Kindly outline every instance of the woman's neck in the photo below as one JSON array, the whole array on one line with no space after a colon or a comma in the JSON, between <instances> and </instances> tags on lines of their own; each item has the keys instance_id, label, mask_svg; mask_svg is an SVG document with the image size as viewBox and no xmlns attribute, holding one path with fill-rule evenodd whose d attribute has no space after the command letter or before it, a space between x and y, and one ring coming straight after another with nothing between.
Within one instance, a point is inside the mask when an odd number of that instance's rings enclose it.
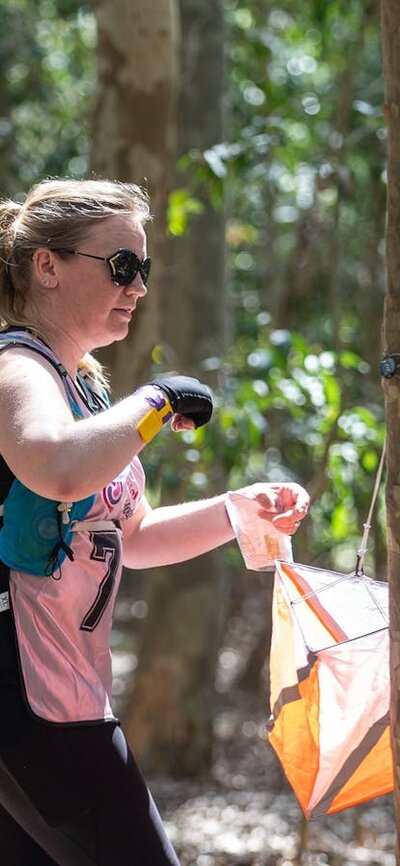
<instances>
[{"instance_id":1,"label":"woman's neck","mask_svg":"<svg viewBox=\"0 0 400 866\"><path fill-rule=\"evenodd\" d=\"M37 334L38 338L43 340L56 355L72 378L76 377L79 361L83 358L87 351L85 347L81 346L77 340L73 338L62 328L45 321L41 321L37 324L31 323L28 327Z\"/></svg>"}]
</instances>

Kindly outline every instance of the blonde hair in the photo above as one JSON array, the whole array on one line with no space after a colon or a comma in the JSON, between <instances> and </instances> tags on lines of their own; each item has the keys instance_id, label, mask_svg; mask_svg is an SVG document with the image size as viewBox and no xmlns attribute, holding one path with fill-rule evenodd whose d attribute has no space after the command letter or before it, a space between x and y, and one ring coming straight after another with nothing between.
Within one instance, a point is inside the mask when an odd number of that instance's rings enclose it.
<instances>
[{"instance_id":1,"label":"blonde hair","mask_svg":"<svg viewBox=\"0 0 400 866\"><path fill-rule=\"evenodd\" d=\"M24 312L26 299L28 295L33 253L40 247L57 248L72 248L83 240L96 220L103 220L115 214L125 214L134 216L140 224L144 224L150 217L149 199L146 191L135 184L99 179L77 180L65 178L43 180L31 189L22 204L9 200L1 200L0 205L0 328L11 326L29 327L40 335L40 329L25 319ZM92 355L86 354L79 366L83 374L89 376L95 385L106 386L107 380L100 364Z\"/></svg>"}]
</instances>

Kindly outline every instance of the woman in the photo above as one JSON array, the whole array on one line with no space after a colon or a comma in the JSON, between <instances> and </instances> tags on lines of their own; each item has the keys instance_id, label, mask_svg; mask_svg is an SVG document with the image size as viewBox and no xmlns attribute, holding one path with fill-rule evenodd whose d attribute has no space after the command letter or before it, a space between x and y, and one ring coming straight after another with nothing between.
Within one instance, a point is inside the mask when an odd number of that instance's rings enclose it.
<instances>
[{"instance_id":1,"label":"woman","mask_svg":"<svg viewBox=\"0 0 400 866\"><path fill-rule=\"evenodd\" d=\"M225 506L226 493L207 500L151 509L144 494L144 474L137 455L167 421L176 432L206 423L213 409L208 388L194 379L177 376L155 380L110 408L103 373L91 351L126 337L137 303L145 296L150 267L144 226L150 214L147 196L138 186L104 181L46 180L32 189L22 205L7 201L0 205L0 315L4 326L0 338L0 485L2 525L0 538L0 829L2 866L146 866L164 866L179 863L112 710L109 638L114 602L122 566L140 569L187 560L231 540L234 536ZM259 500L268 520L275 516L283 532L293 533L307 511L308 495L298 484L267 485Z\"/></svg>"}]
</instances>

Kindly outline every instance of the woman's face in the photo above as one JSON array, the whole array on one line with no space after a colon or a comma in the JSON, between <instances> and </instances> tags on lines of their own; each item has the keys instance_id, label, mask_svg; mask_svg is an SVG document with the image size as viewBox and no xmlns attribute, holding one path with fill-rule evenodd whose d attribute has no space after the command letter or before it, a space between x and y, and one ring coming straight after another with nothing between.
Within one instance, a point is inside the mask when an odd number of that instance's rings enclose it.
<instances>
[{"instance_id":1,"label":"woman's face","mask_svg":"<svg viewBox=\"0 0 400 866\"><path fill-rule=\"evenodd\" d=\"M116 340L121 340L127 335L131 319L139 299L145 296L147 291L139 271L129 286L118 286L113 282L110 267L107 262L80 255L70 255L63 257L52 252L54 273L58 281L51 291L45 293L48 321L62 330L64 336L71 337L85 352L109 344ZM106 258L121 248L132 250L141 262L146 256L146 237L143 227L130 215L113 215L93 226L83 240L75 246L75 251Z\"/></svg>"}]
</instances>

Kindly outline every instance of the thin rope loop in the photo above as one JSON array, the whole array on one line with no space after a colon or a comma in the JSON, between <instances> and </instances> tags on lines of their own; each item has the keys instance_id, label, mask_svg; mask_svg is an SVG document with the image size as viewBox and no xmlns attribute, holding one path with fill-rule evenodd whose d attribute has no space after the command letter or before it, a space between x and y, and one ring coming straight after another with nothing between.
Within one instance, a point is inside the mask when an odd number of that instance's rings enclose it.
<instances>
[{"instance_id":1,"label":"thin rope loop","mask_svg":"<svg viewBox=\"0 0 400 866\"><path fill-rule=\"evenodd\" d=\"M366 522L363 524L364 530L360 546L357 553L357 559L355 571L355 575L359 576L364 574L364 569L363 567L365 555L367 551L367 547L373 512L375 507L381 481L386 452L386 437L383 444L382 452L376 475L375 483L370 506Z\"/></svg>"}]
</instances>

